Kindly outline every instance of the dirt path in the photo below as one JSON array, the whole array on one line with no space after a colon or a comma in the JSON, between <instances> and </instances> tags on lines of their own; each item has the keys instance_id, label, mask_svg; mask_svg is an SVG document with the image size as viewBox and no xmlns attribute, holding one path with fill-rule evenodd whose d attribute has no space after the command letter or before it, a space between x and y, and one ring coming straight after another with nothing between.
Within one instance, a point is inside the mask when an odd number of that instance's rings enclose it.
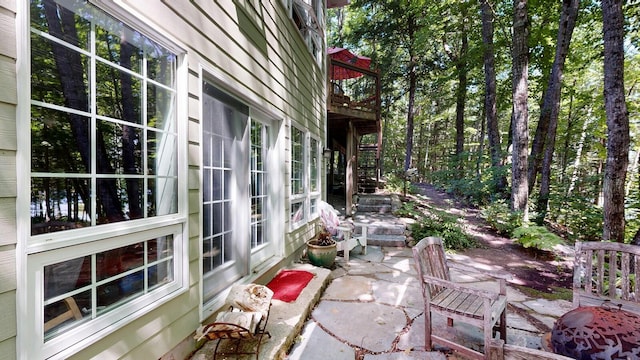
<instances>
[{"instance_id":1,"label":"dirt path","mask_svg":"<svg viewBox=\"0 0 640 360\"><path fill-rule=\"evenodd\" d=\"M408 200L420 202L462 218L466 232L473 237L482 245L478 248L470 249L459 253L486 264L488 268L506 271L513 275L512 284L524 286L543 293L555 294L563 290L571 291L572 285L572 260L569 248L564 248L553 254L543 254L525 249L508 238L500 236L487 225L481 217L478 209L471 208L456 200L448 194L426 184L413 184L418 188L419 196L407 196Z\"/></svg>"}]
</instances>

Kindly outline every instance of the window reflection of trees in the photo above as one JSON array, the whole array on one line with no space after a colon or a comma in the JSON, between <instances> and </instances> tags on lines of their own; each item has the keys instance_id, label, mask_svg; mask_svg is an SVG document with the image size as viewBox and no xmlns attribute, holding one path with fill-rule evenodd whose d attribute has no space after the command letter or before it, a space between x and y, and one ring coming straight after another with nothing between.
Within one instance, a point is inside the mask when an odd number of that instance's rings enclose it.
<instances>
[{"instance_id":1,"label":"window reflection of trees","mask_svg":"<svg viewBox=\"0 0 640 360\"><path fill-rule=\"evenodd\" d=\"M51 0L33 0L31 4L32 47L31 66L32 119L31 126L32 179L31 202L32 235L171 213L178 209L174 193L159 196L158 191L174 191L177 183L175 170L177 141L174 111L175 56L137 32L98 11L88 4L73 4L78 8L73 11ZM92 194L95 194L95 207L92 208Z\"/></svg>"}]
</instances>

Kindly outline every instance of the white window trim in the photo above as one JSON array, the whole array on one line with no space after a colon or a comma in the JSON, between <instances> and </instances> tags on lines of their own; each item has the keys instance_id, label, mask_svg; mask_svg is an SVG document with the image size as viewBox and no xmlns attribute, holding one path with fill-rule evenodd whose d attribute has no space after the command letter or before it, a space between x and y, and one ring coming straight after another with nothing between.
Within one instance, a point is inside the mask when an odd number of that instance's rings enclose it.
<instances>
[{"instance_id":1,"label":"white window trim","mask_svg":"<svg viewBox=\"0 0 640 360\"><path fill-rule=\"evenodd\" d=\"M17 155L16 168L18 184L16 200L17 244L16 248L17 290L16 294L17 324L17 357L21 360L37 358L64 359L78 352L187 291L189 282L188 240L187 147L187 134L188 84L188 65L185 47L180 44L168 34L157 29L142 15L129 9L119 1L89 0L92 4L125 23L176 54L176 99L178 179L178 213L136 221L104 225L94 228L72 230L40 236L42 241L31 245L30 222L30 151L31 65L29 1L16 4L16 32L18 47L16 63L17 73L17 101L16 117L23 120L17 122ZM66 260L61 258L53 259L54 254L64 252L66 256L70 254L86 253L101 247L109 249L118 247L120 243L131 243L165 235L174 235L174 281L97 318L45 343L43 327L42 286L31 286L42 283L44 265ZM103 245L99 239L107 239Z\"/></svg>"},{"instance_id":2,"label":"white window trim","mask_svg":"<svg viewBox=\"0 0 640 360\"><path fill-rule=\"evenodd\" d=\"M290 210L287 215L289 220L289 230L292 231L297 229L309 222L319 217L318 211L311 212L311 201L321 199L323 185L322 178L322 167L323 161L320 147L322 143L318 137L310 133L308 129L292 123L290 129L289 147L291 163L289 171L290 172L289 181L289 202ZM291 144L292 144L293 128L303 133L304 148L303 157L303 194L293 194L293 189L291 185L291 178L293 174L293 156ZM315 139L317 150L316 152L318 157L317 162L317 191L311 191L311 159L310 155L311 139ZM291 209L293 205L298 203L302 203L304 210L303 218L295 222L291 219Z\"/></svg>"},{"instance_id":3,"label":"white window trim","mask_svg":"<svg viewBox=\"0 0 640 360\"><path fill-rule=\"evenodd\" d=\"M322 166L323 162L321 146L322 143L318 137L311 135L309 137L309 158L308 162L309 172L309 193L310 203L309 207L310 215L310 221L318 217L319 217L318 206L321 199L322 193L323 184L322 179ZM311 168L312 164L310 155L312 142L311 140L315 140L316 148L316 157L317 155L316 164L316 177L317 188L314 192L311 188L311 174L312 176ZM316 200L316 206L315 211L311 212L311 201Z\"/></svg>"}]
</instances>

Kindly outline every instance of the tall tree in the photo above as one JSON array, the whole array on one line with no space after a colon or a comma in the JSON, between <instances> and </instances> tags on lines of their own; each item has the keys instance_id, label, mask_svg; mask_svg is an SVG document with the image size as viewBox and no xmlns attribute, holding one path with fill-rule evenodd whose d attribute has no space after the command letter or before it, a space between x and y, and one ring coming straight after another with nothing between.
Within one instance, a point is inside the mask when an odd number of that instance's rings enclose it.
<instances>
[{"instance_id":1,"label":"tall tree","mask_svg":"<svg viewBox=\"0 0 640 360\"><path fill-rule=\"evenodd\" d=\"M463 175L462 170L464 146L464 125L468 78L468 74L467 55L469 47L468 40L468 16L467 5L465 2L461 2L458 7L460 13L458 27L458 32L460 36L460 45L456 54L448 44L447 38L452 38L447 34L443 37L444 51L454 63L458 79L456 94L456 113L455 128L456 134L455 157L457 164L457 172L456 176L459 180Z\"/></svg>"},{"instance_id":2,"label":"tall tree","mask_svg":"<svg viewBox=\"0 0 640 360\"><path fill-rule=\"evenodd\" d=\"M602 0L604 51L604 97L607 125L607 153L603 186L604 198L604 215L603 240L608 241L624 242L625 222L624 212L625 196L625 182L628 163L629 143L629 122L625 100L624 79L624 38L622 0Z\"/></svg>"},{"instance_id":3,"label":"tall tree","mask_svg":"<svg viewBox=\"0 0 640 360\"><path fill-rule=\"evenodd\" d=\"M495 61L494 44L494 13L490 0L480 0L482 19L482 32L485 80L485 112L491 162L493 169L495 190L500 193L504 192L507 185L506 178L501 170L503 163L502 152L500 142L500 134L498 122L496 98L497 98Z\"/></svg>"},{"instance_id":4,"label":"tall tree","mask_svg":"<svg viewBox=\"0 0 640 360\"><path fill-rule=\"evenodd\" d=\"M411 167L412 163L413 139L415 110L415 100L417 84L416 63L416 56L412 47L409 49L408 80L409 90L408 95L407 118L406 145L406 152L404 166L404 170L405 172ZM415 35L415 22L413 16L410 15L407 23L408 27L408 34L411 40Z\"/></svg>"},{"instance_id":5,"label":"tall tree","mask_svg":"<svg viewBox=\"0 0 640 360\"><path fill-rule=\"evenodd\" d=\"M537 207L538 214L537 221L541 226L547 211L550 187L551 164L555 147L556 135L560 105L563 72L571 41L572 34L576 23L580 0L563 0L558 30L556 52L541 110L537 128L532 145L528 178L529 184L529 191L531 191L535 183L538 171L541 171L541 184ZM542 156L542 164L540 161Z\"/></svg>"},{"instance_id":6,"label":"tall tree","mask_svg":"<svg viewBox=\"0 0 640 360\"><path fill-rule=\"evenodd\" d=\"M528 107L527 103L528 91L528 25L527 0L514 0L513 27L513 47L512 51L513 65L513 105L512 128L513 147L512 154L512 177L511 210L523 212L523 221L527 222L528 218L527 204L528 196L527 169L528 165Z\"/></svg>"}]
</instances>

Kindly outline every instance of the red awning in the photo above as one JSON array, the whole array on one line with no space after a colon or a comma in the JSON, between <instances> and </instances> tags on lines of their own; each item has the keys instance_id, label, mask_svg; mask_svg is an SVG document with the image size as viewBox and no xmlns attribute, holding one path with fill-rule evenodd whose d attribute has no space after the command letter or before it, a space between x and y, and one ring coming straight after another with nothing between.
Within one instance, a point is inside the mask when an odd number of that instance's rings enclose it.
<instances>
[{"instance_id":1,"label":"red awning","mask_svg":"<svg viewBox=\"0 0 640 360\"><path fill-rule=\"evenodd\" d=\"M330 8L343 7L349 4L350 2L350 0L327 0L327 8Z\"/></svg>"},{"instance_id":2,"label":"red awning","mask_svg":"<svg viewBox=\"0 0 640 360\"><path fill-rule=\"evenodd\" d=\"M329 47L327 50L328 55L333 59L334 59L346 62L360 68L369 69L371 62L371 58L353 54L347 49L336 47ZM331 80L339 80L359 77L364 74L355 70L337 66L331 66Z\"/></svg>"}]
</instances>

